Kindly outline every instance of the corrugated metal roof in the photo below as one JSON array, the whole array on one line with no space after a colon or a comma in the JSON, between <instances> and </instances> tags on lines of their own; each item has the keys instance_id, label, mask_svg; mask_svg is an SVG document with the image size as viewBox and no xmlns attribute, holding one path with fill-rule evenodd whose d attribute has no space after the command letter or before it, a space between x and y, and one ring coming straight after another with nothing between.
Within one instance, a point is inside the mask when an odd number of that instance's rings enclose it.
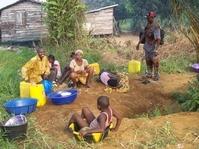
<instances>
[{"instance_id":1,"label":"corrugated metal roof","mask_svg":"<svg viewBox=\"0 0 199 149\"><path fill-rule=\"evenodd\" d=\"M39 4L42 4L42 1L38 0L19 0L15 1L15 2L1 8L0 11L1 11L12 6L25 1L28 1Z\"/></svg>"},{"instance_id":2,"label":"corrugated metal roof","mask_svg":"<svg viewBox=\"0 0 199 149\"><path fill-rule=\"evenodd\" d=\"M86 13L92 13L96 12L107 9L117 7L119 5L117 4L113 5L112 5L100 8L92 10L87 11Z\"/></svg>"}]
</instances>

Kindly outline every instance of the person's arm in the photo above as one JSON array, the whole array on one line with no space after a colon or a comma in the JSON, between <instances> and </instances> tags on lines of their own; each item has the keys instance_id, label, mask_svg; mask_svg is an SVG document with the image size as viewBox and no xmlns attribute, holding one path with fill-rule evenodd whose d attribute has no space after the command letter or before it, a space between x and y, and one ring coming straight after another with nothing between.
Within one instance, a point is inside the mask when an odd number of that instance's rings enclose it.
<instances>
[{"instance_id":1,"label":"person's arm","mask_svg":"<svg viewBox=\"0 0 199 149\"><path fill-rule=\"evenodd\" d=\"M87 134L93 133L102 132L106 129L105 126L106 120L106 116L104 114L100 114L100 115L97 119L98 122L100 127L95 129L89 129L84 131L80 131L80 134L83 136Z\"/></svg>"},{"instance_id":2,"label":"person's arm","mask_svg":"<svg viewBox=\"0 0 199 149\"><path fill-rule=\"evenodd\" d=\"M22 68L21 71L22 77L25 81L29 81L28 78L29 80L28 71L34 67L35 58L33 58L27 62Z\"/></svg>"},{"instance_id":3,"label":"person's arm","mask_svg":"<svg viewBox=\"0 0 199 149\"><path fill-rule=\"evenodd\" d=\"M44 76L48 76L50 73L50 67L49 62L47 57L45 57L47 56L43 57L45 65L45 69Z\"/></svg>"},{"instance_id":4,"label":"person's arm","mask_svg":"<svg viewBox=\"0 0 199 149\"><path fill-rule=\"evenodd\" d=\"M157 25L154 31L155 45L155 52L157 56L158 54L158 48L159 50L161 36L160 35L160 27L158 26Z\"/></svg>"},{"instance_id":5,"label":"person's arm","mask_svg":"<svg viewBox=\"0 0 199 149\"><path fill-rule=\"evenodd\" d=\"M83 59L83 63L85 70L88 69L89 69L89 65L87 60L85 59Z\"/></svg>"},{"instance_id":6,"label":"person's arm","mask_svg":"<svg viewBox=\"0 0 199 149\"><path fill-rule=\"evenodd\" d=\"M112 131L117 131L119 129L122 119L119 113L112 108L113 115L116 119L116 123L115 127L110 130Z\"/></svg>"},{"instance_id":7,"label":"person's arm","mask_svg":"<svg viewBox=\"0 0 199 149\"><path fill-rule=\"evenodd\" d=\"M73 60L72 60L69 65L69 66L71 70L71 72L74 72L75 65Z\"/></svg>"},{"instance_id":8,"label":"person's arm","mask_svg":"<svg viewBox=\"0 0 199 149\"><path fill-rule=\"evenodd\" d=\"M141 32L139 36L140 37L138 43L136 47L136 50L139 50L139 46L144 39L145 37L144 33L145 34L143 31L141 35Z\"/></svg>"}]
</instances>

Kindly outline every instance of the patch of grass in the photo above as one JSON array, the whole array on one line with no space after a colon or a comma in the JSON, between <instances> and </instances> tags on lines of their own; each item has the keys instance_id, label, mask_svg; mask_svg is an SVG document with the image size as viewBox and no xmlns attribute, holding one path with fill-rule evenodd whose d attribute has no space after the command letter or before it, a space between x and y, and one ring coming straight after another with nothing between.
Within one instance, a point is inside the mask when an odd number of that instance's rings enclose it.
<instances>
[{"instance_id":1,"label":"patch of grass","mask_svg":"<svg viewBox=\"0 0 199 149\"><path fill-rule=\"evenodd\" d=\"M140 131L141 130L136 131L135 136L133 140L133 141L126 143L121 143L123 142L119 143L122 144L124 148L131 148L148 149L157 149L164 148L169 145L175 145L177 141L176 137L173 132L172 129L171 123L167 121L162 127L158 128L154 127L149 129L149 128L144 129ZM137 139L139 138L143 138L141 140ZM147 138L147 139L145 138L146 136ZM143 139L144 138L146 139Z\"/></svg>"},{"instance_id":2,"label":"patch of grass","mask_svg":"<svg viewBox=\"0 0 199 149\"><path fill-rule=\"evenodd\" d=\"M140 114L138 114L132 117L133 118L149 118L156 117L160 116L167 115L174 113L176 113L177 110L173 108L177 108L176 107L177 106L175 102L175 107L173 107L171 106L173 105L161 107L157 107L157 106L153 108L154 109L148 111L148 112Z\"/></svg>"},{"instance_id":3,"label":"patch of grass","mask_svg":"<svg viewBox=\"0 0 199 149\"><path fill-rule=\"evenodd\" d=\"M171 56L167 58L160 61L160 69L162 72L171 73L183 73L188 71L189 69L189 65L193 62L193 58L187 55L183 54L181 55L177 55Z\"/></svg>"},{"instance_id":4,"label":"patch of grass","mask_svg":"<svg viewBox=\"0 0 199 149\"><path fill-rule=\"evenodd\" d=\"M188 89L184 92L183 93L181 92L177 92L173 93L172 97L178 101L181 106L182 110L185 111L199 111L199 76L197 76L197 79L195 79L190 82L189 83Z\"/></svg>"},{"instance_id":5,"label":"patch of grass","mask_svg":"<svg viewBox=\"0 0 199 149\"><path fill-rule=\"evenodd\" d=\"M194 61L194 58L188 55L182 54L180 55L174 55L167 57L169 58L161 59L160 62L160 72L169 73L167 74L180 73L184 73L189 71L190 69L190 63L191 65ZM141 73L144 73L146 70L146 65L144 60L141 66Z\"/></svg>"},{"instance_id":6,"label":"patch of grass","mask_svg":"<svg viewBox=\"0 0 199 149\"><path fill-rule=\"evenodd\" d=\"M19 88L20 76L19 74L21 70L21 68L25 63L28 59L29 60L34 54L32 50L26 48L22 48L16 52L6 51L0 51L1 58L0 61L0 78L1 82L0 89L0 96L1 100L0 102L4 101L5 98L11 97L15 97L19 95Z\"/></svg>"},{"instance_id":7,"label":"patch of grass","mask_svg":"<svg viewBox=\"0 0 199 149\"><path fill-rule=\"evenodd\" d=\"M99 51L89 49L88 51L87 49L84 55L85 59L87 59L90 64L93 63L100 62L102 58L101 54L99 53L101 52L97 52Z\"/></svg>"}]
</instances>

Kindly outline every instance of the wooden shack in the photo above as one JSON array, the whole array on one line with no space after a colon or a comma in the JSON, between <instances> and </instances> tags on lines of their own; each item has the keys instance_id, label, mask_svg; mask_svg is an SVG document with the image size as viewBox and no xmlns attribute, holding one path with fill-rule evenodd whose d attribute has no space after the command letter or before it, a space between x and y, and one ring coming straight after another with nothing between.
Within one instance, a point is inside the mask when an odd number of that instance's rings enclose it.
<instances>
[{"instance_id":1,"label":"wooden shack","mask_svg":"<svg viewBox=\"0 0 199 149\"><path fill-rule=\"evenodd\" d=\"M1 37L1 41L4 42L18 42L29 41L38 40L46 36L48 32L44 22L42 8L42 3L34 0L19 0L14 3L0 9L0 19L1 25L0 23Z\"/></svg>"},{"instance_id":2,"label":"wooden shack","mask_svg":"<svg viewBox=\"0 0 199 149\"><path fill-rule=\"evenodd\" d=\"M116 25L114 21L114 8L119 5L117 3L116 5L112 5L110 6L104 7L86 12L86 28L90 33L92 35L110 35L114 33L115 29L115 25Z\"/></svg>"}]
</instances>

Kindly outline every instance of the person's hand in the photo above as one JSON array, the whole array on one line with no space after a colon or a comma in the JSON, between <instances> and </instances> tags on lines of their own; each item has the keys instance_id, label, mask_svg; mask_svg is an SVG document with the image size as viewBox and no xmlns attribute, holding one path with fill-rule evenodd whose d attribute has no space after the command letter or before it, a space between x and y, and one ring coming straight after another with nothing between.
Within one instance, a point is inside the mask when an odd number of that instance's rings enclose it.
<instances>
[{"instance_id":1,"label":"person's hand","mask_svg":"<svg viewBox=\"0 0 199 149\"><path fill-rule=\"evenodd\" d=\"M48 76L44 74L43 76L42 74L42 79L45 80L46 80Z\"/></svg>"},{"instance_id":2,"label":"person's hand","mask_svg":"<svg viewBox=\"0 0 199 149\"><path fill-rule=\"evenodd\" d=\"M87 133L86 131L82 130L79 131L81 137L85 136Z\"/></svg>"},{"instance_id":3,"label":"person's hand","mask_svg":"<svg viewBox=\"0 0 199 149\"><path fill-rule=\"evenodd\" d=\"M84 71L82 71L82 74L85 75L87 73L84 69Z\"/></svg>"},{"instance_id":4,"label":"person's hand","mask_svg":"<svg viewBox=\"0 0 199 149\"><path fill-rule=\"evenodd\" d=\"M79 71L75 71L77 72L75 73L82 74L82 70L77 70Z\"/></svg>"},{"instance_id":5,"label":"person's hand","mask_svg":"<svg viewBox=\"0 0 199 149\"><path fill-rule=\"evenodd\" d=\"M139 44L137 44L136 49L137 50L139 50Z\"/></svg>"},{"instance_id":6,"label":"person's hand","mask_svg":"<svg viewBox=\"0 0 199 149\"><path fill-rule=\"evenodd\" d=\"M155 51L154 54L156 56L160 55L159 54L158 51Z\"/></svg>"}]
</instances>

